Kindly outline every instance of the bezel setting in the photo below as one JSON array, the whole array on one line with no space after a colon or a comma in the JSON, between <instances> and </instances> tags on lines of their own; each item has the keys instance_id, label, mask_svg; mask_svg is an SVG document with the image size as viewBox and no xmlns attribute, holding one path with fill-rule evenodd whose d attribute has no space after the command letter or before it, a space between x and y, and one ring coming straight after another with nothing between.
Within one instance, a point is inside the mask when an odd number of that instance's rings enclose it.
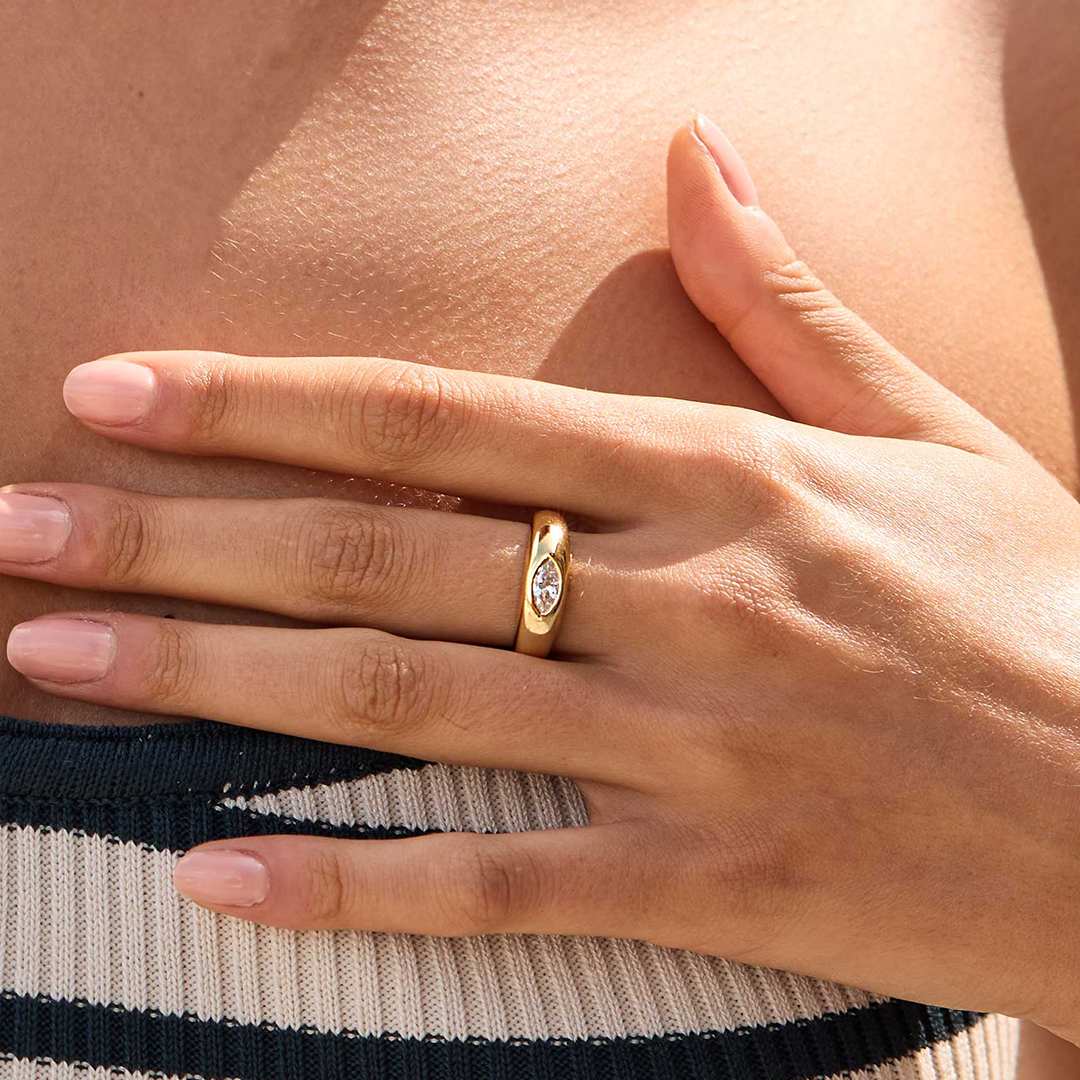
<instances>
[{"instance_id":1,"label":"bezel setting","mask_svg":"<svg viewBox=\"0 0 1080 1080\"><path fill-rule=\"evenodd\" d=\"M534 514L527 559L522 579L520 617L514 650L543 658L551 652L566 603L571 560L568 529L564 518L557 511L541 510Z\"/></svg>"}]
</instances>

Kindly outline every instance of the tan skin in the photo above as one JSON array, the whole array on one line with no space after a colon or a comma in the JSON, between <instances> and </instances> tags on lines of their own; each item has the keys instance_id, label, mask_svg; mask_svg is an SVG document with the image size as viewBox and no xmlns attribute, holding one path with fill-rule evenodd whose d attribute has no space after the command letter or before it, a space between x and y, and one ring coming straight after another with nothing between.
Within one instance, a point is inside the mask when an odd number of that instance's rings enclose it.
<instances>
[{"instance_id":1,"label":"tan skin","mask_svg":"<svg viewBox=\"0 0 1080 1080\"><path fill-rule=\"evenodd\" d=\"M1076 286L1067 246L1077 212L1064 197L1075 93L1068 81L1072 10L974 7L919 31L919 5L877 5L842 18L825 4L794 24L781 11L623 5L611 17L577 25L567 41L563 5L539 5L529 25L486 19L484 35L470 34L471 6L427 18L419 5L389 4L354 21L336 4L266 22L264 8L210 5L165 28L135 17L134 6L81 4L57 5L1 15L12 62L0 65L5 92L4 145L36 165L4 173L5 309L21 313L2 327L10 409L3 459L10 479L80 480L169 493L367 493L364 485L267 465L170 461L82 435L64 414L57 390L65 372L85 357L143 345L220 348L255 354L380 353L621 390L654 392L770 408L769 398L715 344L657 249L664 247L662 145L690 102L718 111L751 162L763 200L819 273L896 344L1014 435L1071 486L1075 475L1069 400L1061 363L1077 336L1061 298ZM267 618L153 598L105 597L11 583L1 600L8 625L53 608L95 606L235 621ZM50 699L7 671L0 686L8 711L44 719L121 723L126 714ZM902 38L920 61L918 79L876 57ZM647 45L652 85L646 100L634 91ZM76 40L71 64L47 63L59 40ZM420 58L437 94L409 72ZM594 82L580 79L581 65L600 57ZM1010 276L1007 305L998 286L1002 258ZM979 72L995 72L1004 56L1004 86ZM791 156L810 134L814 153ZM567 102L581 122L567 129ZM206 58L194 72L185 56Z\"/></svg>"},{"instance_id":2,"label":"tan skin","mask_svg":"<svg viewBox=\"0 0 1080 1080\"><path fill-rule=\"evenodd\" d=\"M519 506L531 497L598 526L574 530L576 557L556 661L506 651L524 552L520 527L499 518L321 500L179 499L77 485L34 484L0 495L25 531L20 560L2 569L50 581L256 607L335 628L314 630L233 626L83 610L20 623L8 637L8 660L46 692L133 710L195 716L458 764L564 775L577 781L590 815L588 827L496 835L454 833L372 843L292 836L217 841L191 850L176 865L176 887L210 909L275 926L431 934L546 933L629 937L862 986L880 993L1025 1017L1075 1042L1080 1036L1080 934L1076 929L1080 677L1080 505L1014 441L890 346L823 287L761 210L742 164L716 128L702 118L676 135L669 159L670 234L675 265L689 296L792 417L662 398L607 394L377 358L272 359L183 352L127 354L77 367L64 385L68 408L102 435L169 452L273 460Z\"/></svg>"}]
</instances>

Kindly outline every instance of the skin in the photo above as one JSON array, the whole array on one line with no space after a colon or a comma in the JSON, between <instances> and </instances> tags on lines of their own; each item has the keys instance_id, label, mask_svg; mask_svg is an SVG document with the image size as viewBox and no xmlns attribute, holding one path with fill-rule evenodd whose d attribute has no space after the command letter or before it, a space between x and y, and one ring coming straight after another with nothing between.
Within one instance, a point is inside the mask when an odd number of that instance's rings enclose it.
<instances>
[{"instance_id":1,"label":"skin","mask_svg":"<svg viewBox=\"0 0 1080 1080\"><path fill-rule=\"evenodd\" d=\"M1067 368L1078 340L1067 321L1079 280L1063 248L1080 227L1080 208L1067 195L1078 116L1070 50L1080 19L1073 4L1029 16L1030 5L960 1L942 18L936 0L859 5L823 0L796 18L784 5L624 0L586 19L554 0L531 0L527 14L482 0L284 3L194 1L173 13L133 0L51 0L0 7L0 156L19 165L0 174L0 304L5 406L0 481L68 480L170 494L273 497L285 493L385 502L425 501L399 489L267 463L170 461L132 447L104 446L68 418L58 389L70 368L92 357L149 346L282 356L379 355L630 393L660 394L776 411L776 404L685 298L668 256L662 162L669 135L696 106L718 115L753 167L758 192L787 234L839 294L917 362L1015 436L1071 487L1077 474ZM0 699L13 715L57 722L140 723L153 718L47 698L8 670L0 671ZM0 597L5 627L47 610L86 603L86 595L10 581ZM191 618L273 622L262 614L118 594L98 599L109 607ZM878 63L901 40L904 63Z\"/></svg>"},{"instance_id":2,"label":"skin","mask_svg":"<svg viewBox=\"0 0 1080 1080\"><path fill-rule=\"evenodd\" d=\"M0 7L0 158L0 352L4 359L3 479L79 481L174 495L310 496L425 505L420 495L267 462L168 458L85 433L67 415L58 389L70 368L91 356L153 345L273 355L379 354L633 393L657 393L771 410L777 406L686 300L667 256L661 162L664 141L693 105L719 114L753 166L759 194L790 238L842 297L923 367L977 406L1075 490L1071 392L1077 384L1080 203L1074 199L1080 120L1075 61L1080 9L1059 0L847 3L823 0L796 12L787 4L617 3L583 18L549 0L501 8L480 0L322 3L194 0L174 12L136 0L48 0ZM8 578L0 594L3 627L53 609L86 607L284 626L284 617L166 597L102 593ZM47 695L9 669L0 670L0 702L14 715L63 723L146 723L156 717Z\"/></svg>"},{"instance_id":3,"label":"skin","mask_svg":"<svg viewBox=\"0 0 1080 1080\"><path fill-rule=\"evenodd\" d=\"M581 519L558 661L507 652L506 620L461 617L461 598L432 586L464 572L471 596L490 589L509 612L523 554L504 521L400 509L340 519L305 502L196 504L60 484L13 490L63 503L72 521L57 554L9 571L48 580L248 604L256 597L222 538L260 550L260 594L276 612L327 623L351 610L364 628L290 629L191 623L92 611L58 613L14 628L8 659L45 692L131 709L186 714L456 763L566 775L576 779L590 812L588 827L513 834L449 834L370 843L303 837L248 838L197 847L176 865L177 888L211 909L269 925L458 935L512 932L623 936L804 972L898 996L1020 1015L1073 1041L1080 1037L1080 936L1075 929L1080 695L1080 505L1011 438L898 352L830 294L759 208L740 161L706 120L678 133L669 156L669 224L674 262L689 296L793 419L724 406L592 392L382 359L337 358L316 362L187 353L126 354L77 369L68 380L69 402L103 436L171 452L266 458L502 502L557 504ZM116 387L117 364L144 378L145 403L119 417L113 401L85 394L95 378ZM450 553L475 545L492 560L474 577L447 562ZM402 563L418 568L418 582L381 573ZM520 737L527 704L534 740Z\"/></svg>"}]
</instances>

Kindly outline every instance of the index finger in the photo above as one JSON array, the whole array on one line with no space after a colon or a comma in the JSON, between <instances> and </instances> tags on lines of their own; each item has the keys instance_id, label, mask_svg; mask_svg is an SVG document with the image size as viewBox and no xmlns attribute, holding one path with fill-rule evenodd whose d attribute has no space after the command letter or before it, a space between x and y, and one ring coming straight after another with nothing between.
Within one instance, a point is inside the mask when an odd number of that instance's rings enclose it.
<instances>
[{"instance_id":1,"label":"index finger","mask_svg":"<svg viewBox=\"0 0 1080 1080\"><path fill-rule=\"evenodd\" d=\"M121 354L80 365L69 374L64 389L65 402L75 416L112 438L173 452L255 458L342 473L353 473L415 487L502 503L567 509L587 514L618 515L632 509L642 495L639 485L613 482L614 457L633 433L616 396L502 376L453 370L378 358L268 358L180 351Z\"/></svg>"}]
</instances>

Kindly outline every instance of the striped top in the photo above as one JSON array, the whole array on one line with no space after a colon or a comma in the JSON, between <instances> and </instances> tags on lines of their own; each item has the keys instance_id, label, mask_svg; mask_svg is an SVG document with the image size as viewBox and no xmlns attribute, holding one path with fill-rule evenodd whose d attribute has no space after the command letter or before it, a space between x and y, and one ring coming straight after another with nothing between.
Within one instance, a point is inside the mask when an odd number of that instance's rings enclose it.
<instances>
[{"instance_id":1,"label":"striped top","mask_svg":"<svg viewBox=\"0 0 1080 1080\"><path fill-rule=\"evenodd\" d=\"M291 931L260 927L204 911L174 893L172 866L183 850L208 839L286 832L372 839L446 830L505 831L583 825L587 819L577 788L566 779L437 764L201 722L114 729L55 726L0 719L0 1080L199 1077L205 1080L401 1080L405 1078L652 1080L807 1080L811 1078L1011 1080L1015 1073L1018 1021L899 1001L808 978L636 942L580 937L501 935L457 939L386 933Z\"/></svg>"}]
</instances>

